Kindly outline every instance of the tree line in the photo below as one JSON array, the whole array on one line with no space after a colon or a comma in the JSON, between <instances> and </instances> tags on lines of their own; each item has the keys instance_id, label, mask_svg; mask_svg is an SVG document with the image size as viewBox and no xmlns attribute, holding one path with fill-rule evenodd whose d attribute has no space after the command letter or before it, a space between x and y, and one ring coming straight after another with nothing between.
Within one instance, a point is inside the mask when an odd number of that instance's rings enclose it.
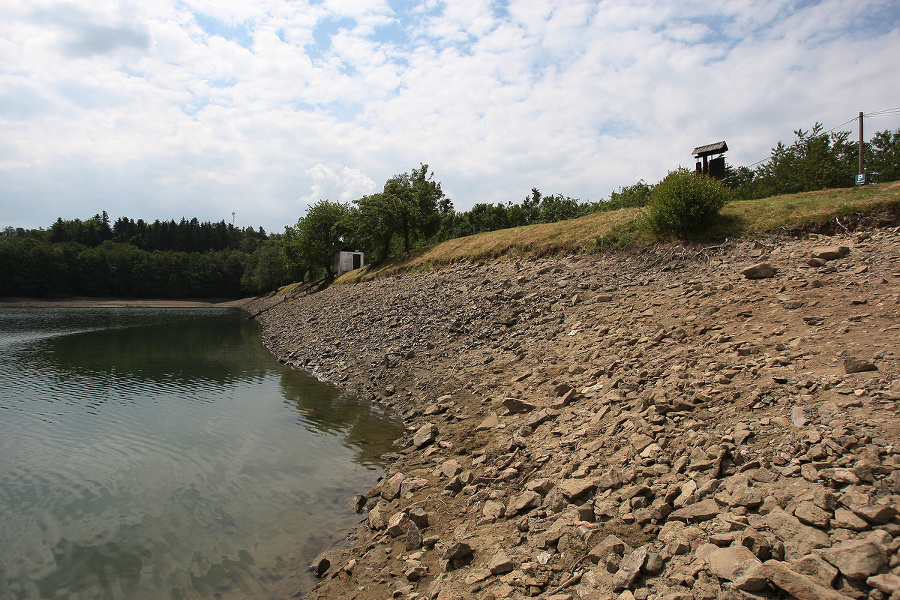
<instances>
[{"instance_id":1,"label":"tree line","mask_svg":"<svg viewBox=\"0 0 900 600\"><path fill-rule=\"evenodd\" d=\"M0 236L0 296L57 297L65 296L178 298L201 297L231 298L266 292L286 282L286 274L277 239L267 235L263 228L240 228L224 222L215 223L192 220L146 222L123 217L111 224L105 211L89 219L58 220L47 229L28 230L7 227Z\"/></svg>"},{"instance_id":2,"label":"tree line","mask_svg":"<svg viewBox=\"0 0 900 600\"><path fill-rule=\"evenodd\" d=\"M286 227L280 243L289 276L299 280L324 274L331 277L335 253L343 248L365 251L368 261L377 263L394 254L417 247L477 233L539 223L549 223L578 217L595 212L646 206L658 184L641 181L612 192L607 200L585 202L561 195L544 195L536 188L520 203L476 203L470 211L457 212L424 163L417 168L389 179L380 192L345 203L320 200L295 225ZM753 168L726 166L724 185L732 199L754 199L789 193L853 186L858 167L858 142L850 141L850 132L825 132L817 122L811 130L796 129L796 140L788 146L780 141L772 148L770 157ZM900 131L886 131L877 132L862 148L870 182L900 180Z\"/></svg>"},{"instance_id":3,"label":"tree line","mask_svg":"<svg viewBox=\"0 0 900 600\"><path fill-rule=\"evenodd\" d=\"M733 190L734 197L740 199L756 199L779 195L833 188L851 187L855 185L859 166L859 141L850 141L850 131L825 132L821 124L817 123L809 130L798 129L794 131L796 138L789 146L780 141L772 150L769 158L754 168L726 166L725 185ZM888 130L877 132L870 141L863 144L863 158L869 184L900 180L900 129L893 132Z\"/></svg>"},{"instance_id":4,"label":"tree line","mask_svg":"<svg viewBox=\"0 0 900 600\"><path fill-rule=\"evenodd\" d=\"M283 234L268 235L262 228L237 228L230 224L192 220L148 222L122 217L111 223L105 211L85 220L58 220L46 230L6 229L0 232L0 296L74 295L152 297L236 297L270 291L285 283L333 275L335 253L343 248L366 252L366 263L378 263L392 255L442 241L483 232L575 218L596 212L646 206L657 185L640 181L612 192L607 199L586 202L559 194L544 195L535 187L520 203L476 203L469 211L457 211L426 163L389 179L380 191L345 203L319 199L294 225L286 226ZM818 122L809 130L795 130L796 139L789 145L779 141L767 159L752 167L726 166L725 186L733 199L754 199L780 194L853 186L858 166L858 142L850 140L850 132L825 132ZM900 129L877 132L863 148L870 183L900 180Z\"/></svg>"},{"instance_id":5,"label":"tree line","mask_svg":"<svg viewBox=\"0 0 900 600\"><path fill-rule=\"evenodd\" d=\"M289 276L299 280L333 275L334 256L341 248L365 251L369 263L378 263L392 255L446 240L488 231L575 218L599 210L601 203L586 203L561 195L544 195L536 188L520 203L476 203L470 211L457 212L425 163L409 172L393 176L384 185L382 191L344 203L321 200L312 205L295 225L286 227L280 242Z\"/></svg>"}]
</instances>

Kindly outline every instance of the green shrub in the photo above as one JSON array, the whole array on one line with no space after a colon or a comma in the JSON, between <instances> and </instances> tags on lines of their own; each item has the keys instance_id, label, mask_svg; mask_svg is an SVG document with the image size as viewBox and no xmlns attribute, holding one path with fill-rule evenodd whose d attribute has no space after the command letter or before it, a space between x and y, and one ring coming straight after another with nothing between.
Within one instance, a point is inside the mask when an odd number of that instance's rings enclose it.
<instances>
[{"instance_id":1,"label":"green shrub","mask_svg":"<svg viewBox=\"0 0 900 600\"><path fill-rule=\"evenodd\" d=\"M668 233L680 236L692 236L702 233L715 219L729 198L729 190L715 179L681 168L671 172L653 189L650 200L648 217L650 225L657 233Z\"/></svg>"}]
</instances>

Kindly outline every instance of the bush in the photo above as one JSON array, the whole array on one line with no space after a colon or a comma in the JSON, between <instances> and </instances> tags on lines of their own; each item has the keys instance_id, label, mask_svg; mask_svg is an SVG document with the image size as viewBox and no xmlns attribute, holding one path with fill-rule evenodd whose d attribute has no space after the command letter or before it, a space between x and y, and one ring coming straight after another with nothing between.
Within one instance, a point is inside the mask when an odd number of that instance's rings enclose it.
<instances>
[{"instance_id":1,"label":"bush","mask_svg":"<svg viewBox=\"0 0 900 600\"><path fill-rule=\"evenodd\" d=\"M729 198L729 191L715 179L681 168L671 172L653 189L649 205L649 223L656 233L671 233L679 236L700 234L713 222Z\"/></svg>"}]
</instances>

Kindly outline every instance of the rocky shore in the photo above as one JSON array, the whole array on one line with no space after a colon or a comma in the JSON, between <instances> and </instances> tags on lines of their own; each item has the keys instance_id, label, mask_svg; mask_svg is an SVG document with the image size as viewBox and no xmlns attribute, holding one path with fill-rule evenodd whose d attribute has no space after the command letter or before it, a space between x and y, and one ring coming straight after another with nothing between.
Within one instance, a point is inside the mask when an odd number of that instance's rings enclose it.
<instances>
[{"instance_id":1,"label":"rocky shore","mask_svg":"<svg viewBox=\"0 0 900 600\"><path fill-rule=\"evenodd\" d=\"M346 548L330 551L315 561L320 583L302 597L338 599L499 599L504 598L603 599L900 598L900 350L900 227L837 235L731 242L715 247L669 246L642 251L455 267L330 289L306 296L255 300L246 306L261 324L264 343L282 361L400 411L409 427L382 482L354 498L364 520Z\"/></svg>"}]
</instances>

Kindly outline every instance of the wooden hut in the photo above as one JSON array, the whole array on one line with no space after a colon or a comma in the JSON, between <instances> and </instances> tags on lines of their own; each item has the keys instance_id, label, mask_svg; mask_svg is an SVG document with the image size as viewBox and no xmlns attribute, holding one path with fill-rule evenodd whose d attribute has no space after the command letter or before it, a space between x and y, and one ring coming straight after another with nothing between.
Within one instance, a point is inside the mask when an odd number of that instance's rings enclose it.
<instances>
[{"instance_id":1,"label":"wooden hut","mask_svg":"<svg viewBox=\"0 0 900 600\"><path fill-rule=\"evenodd\" d=\"M725 141L715 143L706 145L695 148L692 153L697 160L696 165L696 172L704 174L721 181L725 176L725 164L724 153L729 150ZM710 159L711 155L716 157Z\"/></svg>"}]
</instances>

